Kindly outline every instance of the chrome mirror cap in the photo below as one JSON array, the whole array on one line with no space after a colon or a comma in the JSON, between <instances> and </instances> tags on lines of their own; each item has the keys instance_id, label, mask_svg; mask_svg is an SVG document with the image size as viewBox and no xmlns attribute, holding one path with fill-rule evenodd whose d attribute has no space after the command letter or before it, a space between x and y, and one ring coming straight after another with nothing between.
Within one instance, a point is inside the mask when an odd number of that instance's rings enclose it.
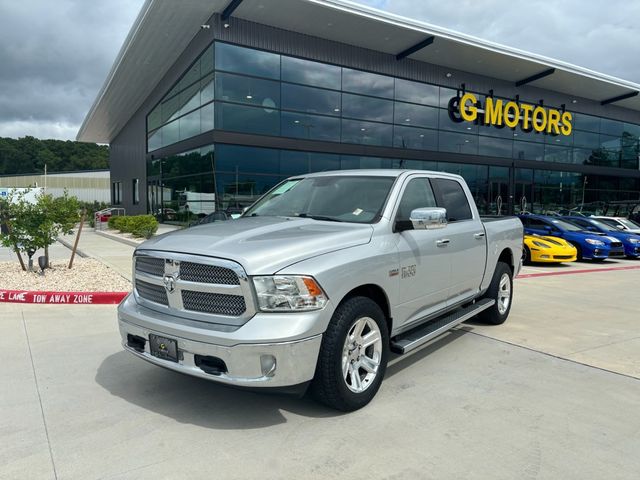
<instances>
[{"instance_id":1,"label":"chrome mirror cap","mask_svg":"<svg viewBox=\"0 0 640 480\"><path fill-rule=\"evenodd\" d=\"M447 213L445 208L433 207L426 207L412 210L410 216L410 220L413 226L414 230L429 229L440 229L446 227L447 223Z\"/></svg>"}]
</instances>

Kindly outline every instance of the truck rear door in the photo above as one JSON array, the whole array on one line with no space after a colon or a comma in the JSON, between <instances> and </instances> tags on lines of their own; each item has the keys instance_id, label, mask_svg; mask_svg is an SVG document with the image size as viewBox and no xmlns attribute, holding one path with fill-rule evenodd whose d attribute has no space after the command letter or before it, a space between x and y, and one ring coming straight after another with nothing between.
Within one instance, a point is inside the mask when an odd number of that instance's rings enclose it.
<instances>
[{"instance_id":1,"label":"truck rear door","mask_svg":"<svg viewBox=\"0 0 640 480\"><path fill-rule=\"evenodd\" d=\"M461 183L454 179L432 178L432 184L438 206L447 209L448 223L447 227L439 231L443 241L447 241L441 249L446 250L448 258L451 264L451 278L447 304L452 305L473 296L478 292L484 274L487 251L485 231L476 209L471 207L469 200Z\"/></svg>"}]
</instances>

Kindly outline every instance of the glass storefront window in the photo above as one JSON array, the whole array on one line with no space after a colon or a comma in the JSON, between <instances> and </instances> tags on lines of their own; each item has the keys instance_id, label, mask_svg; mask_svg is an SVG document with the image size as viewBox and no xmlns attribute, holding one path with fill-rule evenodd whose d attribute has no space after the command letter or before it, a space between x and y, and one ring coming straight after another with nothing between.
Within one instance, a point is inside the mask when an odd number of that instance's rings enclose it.
<instances>
[{"instance_id":1,"label":"glass storefront window","mask_svg":"<svg viewBox=\"0 0 640 480\"><path fill-rule=\"evenodd\" d=\"M342 95L342 111L343 117L383 122L392 123L393 119L393 111L394 107L392 101L388 100L344 93Z\"/></svg>"},{"instance_id":2,"label":"glass storefront window","mask_svg":"<svg viewBox=\"0 0 640 480\"><path fill-rule=\"evenodd\" d=\"M341 95L339 92L304 86L282 83L282 109L336 116L341 116Z\"/></svg>"},{"instance_id":3,"label":"glass storefront window","mask_svg":"<svg viewBox=\"0 0 640 480\"><path fill-rule=\"evenodd\" d=\"M246 106L224 103L218 103L216 110L216 129L276 136L280 134L280 112L271 108Z\"/></svg>"},{"instance_id":4,"label":"glass storefront window","mask_svg":"<svg viewBox=\"0 0 640 480\"><path fill-rule=\"evenodd\" d=\"M438 124L438 109L433 107L417 105L408 103L396 102L394 108L394 124L399 125L432 128L437 128Z\"/></svg>"},{"instance_id":5,"label":"glass storefront window","mask_svg":"<svg viewBox=\"0 0 640 480\"><path fill-rule=\"evenodd\" d=\"M600 133L602 134L614 136L618 137L621 136L624 130L624 123L620 121L602 118L600 125Z\"/></svg>"},{"instance_id":6,"label":"glass storefront window","mask_svg":"<svg viewBox=\"0 0 640 480\"><path fill-rule=\"evenodd\" d=\"M215 64L216 70L220 70L273 79L280 79L280 55L272 53L238 46L224 43L216 42L215 47Z\"/></svg>"},{"instance_id":7,"label":"glass storefront window","mask_svg":"<svg viewBox=\"0 0 640 480\"><path fill-rule=\"evenodd\" d=\"M287 56L282 56L282 79L283 81L333 89L339 89L341 82L341 69L340 67Z\"/></svg>"},{"instance_id":8,"label":"glass storefront window","mask_svg":"<svg viewBox=\"0 0 640 480\"><path fill-rule=\"evenodd\" d=\"M392 99L394 94L394 78L377 74L361 71L346 68L342 68L342 89L345 91L380 97Z\"/></svg>"},{"instance_id":9,"label":"glass storefront window","mask_svg":"<svg viewBox=\"0 0 640 480\"><path fill-rule=\"evenodd\" d=\"M376 123L353 120L342 120L342 141L346 143L362 144L371 145L388 146L392 146L392 125L388 124Z\"/></svg>"},{"instance_id":10,"label":"glass storefront window","mask_svg":"<svg viewBox=\"0 0 640 480\"><path fill-rule=\"evenodd\" d=\"M515 141L513 147L513 159L527 160L544 161L544 145L540 143L523 142L519 141Z\"/></svg>"},{"instance_id":11,"label":"glass storefront window","mask_svg":"<svg viewBox=\"0 0 640 480\"><path fill-rule=\"evenodd\" d=\"M512 157L513 141L509 140L491 137L479 136L478 153L480 155L499 157L510 158Z\"/></svg>"},{"instance_id":12,"label":"glass storefront window","mask_svg":"<svg viewBox=\"0 0 640 480\"><path fill-rule=\"evenodd\" d=\"M457 153L478 154L478 137L476 136L440 131L439 136L438 147L439 151Z\"/></svg>"},{"instance_id":13,"label":"glass storefront window","mask_svg":"<svg viewBox=\"0 0 640 480\"><path fill-rule=\"evenodd\" d=\"M282 127L281 132L282 136L300 138L338 142L340 141L340 119L331 117L301 114L288 112L282 112L281 117Z\"/></svg>"},{"instance_id":14,"label":"glass storefront window","mask_svg":"<svg viewBox=\"0 0 640 480\"><path fill-rule=\"evenodd\" d=\"M574 129L581 130L598 133L600 132L600 117L593 116L579 113L573 113L573 125Z\"/></svg>"},{"instance_id":15,"label":"glass storefront window","mask_svg":"<svg viewBox=\"0 0 640 480\"><path fill-rule=\"evenodd\" d=\"M438 134L437 130L432 130L395 125L394 128L394 147L399 148L426 150L437 150Z\"/></svg>"},{"instance_id":16,"label":"glass storefront window","mask_svg":"<svg viewBox=\"0 0 640 480\"><path fill-rule=\"evenodd\" d=\"M395 99L397 100L425 105L438 106L439 102L439 87L432 85L397 78L395 81Z\"/></svg>"},{"instance_id":17,"label":"glass storefront window","mask_svg":"<svg viewBox=\"0 0 640 480\"><path fill-rule=\"evenodd\" d=\"M216 73L216 96L217 100L240 103L268 108L279 108L280 102L280 83L273 81L253 78L239 75L223 73Z\"/></svg>"}]
</instances>

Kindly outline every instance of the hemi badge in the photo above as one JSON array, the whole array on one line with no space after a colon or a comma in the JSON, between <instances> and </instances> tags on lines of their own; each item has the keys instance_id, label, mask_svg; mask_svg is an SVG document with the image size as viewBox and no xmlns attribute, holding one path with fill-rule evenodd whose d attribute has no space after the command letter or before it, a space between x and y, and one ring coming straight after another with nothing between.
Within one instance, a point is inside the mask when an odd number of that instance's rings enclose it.
<instances>
[{"instance_id":1,"label":"hemi badge","mask_svg":"<svg viewBox=\"0 0 640 480\"><path fill-rule=\"evenodd\" d=\"M394 269L389 271L389 277L399 276L399 269Z\"/></svg>"}]
</instances>

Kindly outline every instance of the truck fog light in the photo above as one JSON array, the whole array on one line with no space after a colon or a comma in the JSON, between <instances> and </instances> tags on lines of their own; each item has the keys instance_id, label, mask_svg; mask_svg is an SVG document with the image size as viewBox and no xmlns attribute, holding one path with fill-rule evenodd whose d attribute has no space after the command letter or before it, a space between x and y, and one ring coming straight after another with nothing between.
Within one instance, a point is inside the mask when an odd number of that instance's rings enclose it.
<instances>
[{"instance_id":1,"label":"truck fog light","mask_svg":"<svg viewBox=\"0 0 640 480\"><path fill-rule=\"evenodd\" d=\"M261 355L260 360L261 365L262 375L266 377L271 377L275 375L276 367L276 358L271 355Z\"/></svg>"}]
</instances>

